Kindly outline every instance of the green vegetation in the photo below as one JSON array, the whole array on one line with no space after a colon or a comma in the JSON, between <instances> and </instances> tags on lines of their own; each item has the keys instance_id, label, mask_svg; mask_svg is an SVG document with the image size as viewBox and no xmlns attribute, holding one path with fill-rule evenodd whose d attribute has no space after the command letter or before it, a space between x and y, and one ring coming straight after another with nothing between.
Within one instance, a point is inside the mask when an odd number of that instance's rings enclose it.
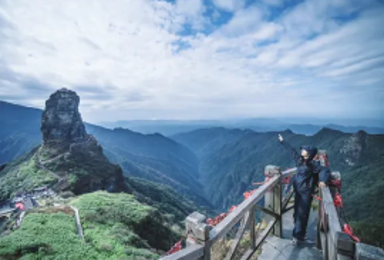
<instances>
[{"instance_id":1,"label":"green vegetation","mask_svg":"<svg viewBox=\"0 0 384 260\"><path fill-rule=\"evenodd\" d=\"M227 211L231 205L240 203L243 199L243 192L254 188L251 182L264 180L263 171L266 164L275 164L284 168L293 166L292 161L277 140L277 132L259 133L249 130L231 130L223 128L204 129L177 135L173 137L178 143L158 134L145 135L122 129L111 130L87 124L87 130L96 137L103 146L107 157L115 163L119 163L124 170L129 188L140 202L148 204L163 217L168 226L183 220L188 213L195 210L195 206L187 198L200 206L210 207L211 202L216 209ZM346 214L353 224L356 234L366 242L383 246L384 240L380 234L384 233L383 224L380 220L384 214L384 202L381 198L384 185L382 174L384 170L384 135L367 135L360 132L360 139L353 141L356 136L329 129L324 129L312 136L297 135L288 130L282 133L285 139L297 148L304 144L312 144L327 150L332 170L337 170L341 172L343 180L342 192ZM118 166L107 163L104 156L91 156L102 152L99 146L88 153L87 149L74 151L74 157L60 159L47 164L47 168L67 178L68 189L77 194L96 190L114 188L115 183L124 183L123 180L112 180L122 171ZM1 102L2 112L0 116L0 142L0 163L10 161L41 143L40 123L42 111ZM37 168L33 160L36 149L11 163L0 174L0 201L19 191L27 191L39 186L49 184L56 181L54 176ZM54 157L53 152L43 149L40 154L41 160ZM165 184L161 185L130 177L133 176ZM112 176L111 182L101 182ZM176 192L163 185L171 186Z\"/></svg>"},{"instance_id":2,"label":"green vegetation","mask_svg":"<svg viewBox=\"0 0 384 260\"><path fill-rule=\"evenodd\" d=\"M60 156L56 159L45 164L45 167L53 171L68 181L68 187L65 187L76 194L81 194L98 190L102 190L106 189L110 191L128 191L124 184L122 169L117 165L110 163L108 159L104 156L102 149L95 141L85 144L80 144L73 148L70 154L64 156ZM39 151L42 153L48 154L50 149L45 147ZM54 153L54 156L48 156L51 158L58 155ZM56 151L52 150L52 154Z\"/></svg>"},{"instance_id":3,"label":"green vegetation","mask_svg":"<svg viewBox=\"0 0 384 260\"><path fill-rule=\"evenodd\" d=\"M354 221L350 223L353 229L354 234L361 240L365 243L375 246L379 247L384 248L384 220L382 219L374 219L376 220L372 220Z\"/></svg>"},{"instance_id":4,"label":"green vegetation","mask_svg":"<svg viewBox=\"0 0 384 260\"><path fill-rule=\"evenodd\" d=\"M0 200L10 197L13 194L19 192L30 191L37 187L54 183L57 179L48 172L37 167L34 159L36 148L28 154L21 157L17 160L7 166L4 171L0 172L0 181L1 185L0 194Z\"/></svg>"},{"instance_id":5,"label":"green vegetation","mask_svg":"<svg viewBox=\"0 0 384 260\"><path fill-rule=\"evenodd\" d=\"M64 213L60 212L52 214L32 213L26 216L20 228L9 235L0 239L0 258L9 259L37 259L101 259L99 253L89 245L80 240L78 236L75 222L73 217Z\"/></svg>"},{"instance_id":6,"label":"green vegetation","mask_svg":"<svg viewBox=\"0 0 384 260\"><path fill-rule=\"evenodd\" d=\"M377 135L367 137L366 146L370 148L363 155L359 163L349 168L344 175L342 191L344 202L345 211L350 220L353 220L352 225L354 229L354 233L364 242L384 248L384 200L382 199L384 188L384 180L383 176L384 168L384 150L383 146L384 140L384 135Z\"/></svg>"},{"instance_id":7,"label":"green vegetation","mask_svg":"<svg viewBox=\"0 0 384 260\"><path fill-rule=\"evenodd\" d=\"M170 229L173 224L166 221L159 212L155 208L141 204L133 196L124 193L114 194L99 191L94 193L86 194L72 201L70 204L75 205L79 210L84 230L86 240L98 247L108 244L115 250L124 249L123 245L127 244L133 247L142 247L147 248L152 247L157 249L168 250L172 244L181 236Z\"/></svg>"},{"instance_id":8,"label":"green vegetation","mask_svg":"<svg viewBox=\"0 0 384 260\"><path fill-rule=\"evenodd\" d=\"M114 163L121 165L124 172L125 176L142 178L154 182L163 184L171 187L196 203L197 205L211 208L212 206L204 196L203 190L203 186L198 180L199 176L198 161L194 153L182 145L174 141L159 134L155 134L145 135L120 128L111 130L93 125L86 124L87 131L97 139L103 147L106 156Z\"/></svg>"},{"instance_id":9,"label":"green vegetation","mask_svg":"<svg viewBox=\"0 0 384 260\"><path fill-rule=\"evenodd\" d=\"M172 222L180 222L184 221L187 216L193 212L196 211L212 216L216 214L212 209L198 207L190 200L186 197L178 193L174 190L168 186L144 180L139 178L131 177L126 177L126 182L130 190L132 190L136 198L141 202L151 206L157 208L161 214L167 218Z\"/></svg>"},{"instance_id":10,"label":"green vegetation","mask_svg":"<svg viewBox=\"0 0 384 260\"><path fill-rule=\"evenodd\" d=\"M0 259L41 259L45 260L56 259L132 259L158 259L159 256L155 249L166 251L181 237L169 228L175 223L168 222L155 208L140 203L131 195L123 193L109 193L100 191L98 192L90 193L77 197L68 203L78 208L84 233L84 240L80 239L77 233L76 223L71 209L67 207L60 212L55 208L47 208L27 214L20 228L9 235L0 239Z\"/></svg>"}]
</instances>

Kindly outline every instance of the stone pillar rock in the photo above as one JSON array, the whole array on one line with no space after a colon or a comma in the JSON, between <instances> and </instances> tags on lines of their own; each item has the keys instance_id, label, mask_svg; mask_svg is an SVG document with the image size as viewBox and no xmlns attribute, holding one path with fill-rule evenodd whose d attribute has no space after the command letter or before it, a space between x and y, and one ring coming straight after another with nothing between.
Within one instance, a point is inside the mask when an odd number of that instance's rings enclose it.
<instances>
[{"instance_id":1,"label":"stone pillar rock","mask_svg":"<svg viewBox=\"0 0 384 260\"><path fill-rule=\"evenodd\" d=\"M44 146L60 149L69 149L70 144L82 142L88 137L80 114L78 108L80 99L76 92L63 88L52 94L46 102L46 106L42 116L41 131L43 136Z\"/></svg>"}]
</instances>

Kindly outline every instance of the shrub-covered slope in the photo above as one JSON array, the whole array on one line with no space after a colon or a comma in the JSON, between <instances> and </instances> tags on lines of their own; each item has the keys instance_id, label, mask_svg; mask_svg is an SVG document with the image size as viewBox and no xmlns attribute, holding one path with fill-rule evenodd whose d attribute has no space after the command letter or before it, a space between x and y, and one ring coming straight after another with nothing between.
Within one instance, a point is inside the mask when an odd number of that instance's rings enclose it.
<instances>
[{"instance_id":1,"label":"shrub-covered slope","mask_svg":"<svg viewBox=\"0 0 384 260\"><path fill-rule=\"evenodd\" d=\"M159 257L158 252L166 251L181 236L171 228L177 223L163 217L156 208L142 204L135 199L133 195L121 193L109 193L100 191L80 196L70 201L68 205L73 205L78 208L84 233L84 240L80 239L77 233L76 223L71 208L65 207L62 211L55 208L48 208L27 214L20 228L9 235L0 238L0 259L98 259L155 259Z\"/></svg>"}]
</instances>

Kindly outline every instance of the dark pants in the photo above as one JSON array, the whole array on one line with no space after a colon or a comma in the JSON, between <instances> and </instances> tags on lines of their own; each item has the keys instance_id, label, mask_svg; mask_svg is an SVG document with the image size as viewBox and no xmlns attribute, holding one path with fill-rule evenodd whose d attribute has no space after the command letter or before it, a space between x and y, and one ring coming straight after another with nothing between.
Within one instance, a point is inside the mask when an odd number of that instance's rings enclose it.
<instances>
[{"instance_id":1,"label":"dark pants","mask_svg":"<svg viewBox=\"0 0 384 260\"><path fill-rule=\"evenodd\" d=\"M293 237L297 238L297 239L301 240L305 238L308 221L311 206L312 200L311 190L303 191L299 191L295 190L294 209L294 222Z\"/></svg>"}]
</instances>

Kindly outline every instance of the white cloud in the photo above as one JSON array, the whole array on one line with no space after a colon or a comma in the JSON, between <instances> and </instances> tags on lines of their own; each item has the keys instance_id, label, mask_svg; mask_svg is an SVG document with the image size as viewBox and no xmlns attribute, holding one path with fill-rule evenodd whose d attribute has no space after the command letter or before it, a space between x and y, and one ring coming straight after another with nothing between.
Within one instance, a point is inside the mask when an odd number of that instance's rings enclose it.
<instances>
[{"instance_id":1,"label":"white cloud","mask_svg":"<svg viewBox=\"0 0 384 260\"><path fill-rule=\"evenodd\" d=\"M213 0L213 3L220 9L230 12L243 8L245 4L245 0Z\"/></svg>"},{"instance_id":2,"label":"white cloud","mask_svg":"<svg viewBox=\"0 0 384 260\"><path fill-rule=\"evenodd\" d=\"M228 116L265 116L302 114L303 105L324 105L323 113L340 113L355 109L354 102L359 100L364 108L371 110L378 106L380 96L372 94L383 79L383 28L382 7L376 6L364 9L356 19L343 23L335 22L330 13L349 14L353 11L345 0L331 1L320 1L308 0L273 20L266 20L259 5L240 9L230 1L216 1L216 5L223 9L234 11L232 19L209 34L205 32L210 28L209 17L204 16L207 9L201 0L180 0L173 4L165 1L129 0L100 1L94 0L69 0L64 3L45 0L9 0L0 2L0 97L42 107L49 94L56 89L65 86L77 91L82 98L81 107L85 120L98 121L139 118L220 118ZM189 27L206 33L188 34ZM363 86L365 97L355 95ZM332 93L334 99L331 103L325 90ZM288 108L280 106L288 100L290 104ZM307 36L313 34L317 36L308 41ZM345 88L357 91L349 93Z\"/></svg>"},{"instance_id":3,"label":"white cloud","mask_svg":"<svg viewBox=\"0 0 384 260\"><path fill-rule=\"evenodd\" d=\"M239 10L240 11L235 12L233 18L226 24L221 27L219 31L227 36L234 37L240 36L254 31L263 23L262 16L262 11L258 8L253 6L248 8Z\"/></svg>"}]
</instances>

